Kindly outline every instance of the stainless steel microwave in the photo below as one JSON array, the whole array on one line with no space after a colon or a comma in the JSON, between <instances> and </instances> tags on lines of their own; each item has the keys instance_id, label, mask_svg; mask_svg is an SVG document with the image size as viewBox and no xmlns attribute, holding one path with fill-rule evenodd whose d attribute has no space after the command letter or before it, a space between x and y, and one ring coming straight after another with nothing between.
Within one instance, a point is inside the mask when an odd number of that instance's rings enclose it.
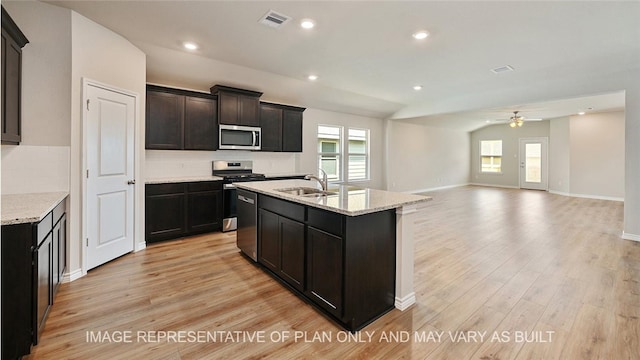
<instances>
[{"instance_id":1,"label":"stainless steel microwave","mask_svg":"<svg viewBox=\"0 0 640 360\"><path fill-rule=\"evenodd\" d=\"M257 127L253 127L219 124L219 149L224 150L261 150L261 128Z\"/></svg>"}]
</instances>

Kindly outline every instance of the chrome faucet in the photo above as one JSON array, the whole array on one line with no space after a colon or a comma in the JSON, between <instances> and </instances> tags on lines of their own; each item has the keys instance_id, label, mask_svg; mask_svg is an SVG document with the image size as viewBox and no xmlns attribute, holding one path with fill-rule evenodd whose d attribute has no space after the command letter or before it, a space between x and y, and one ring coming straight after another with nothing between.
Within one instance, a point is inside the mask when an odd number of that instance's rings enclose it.
<instances>
[{"instance_id":1,"label":"chrome faucet","mask_svg":"<svg viewBox=\"0 0 640 360\"><path fill-rule=\"evenodd\" d=\"M328 183L328 178L326 173L323 169L319 168L321 175L322 173L322 178L320 178L314 175L310 174L305 176L306 181L307 180L314 179L318 181L322 187L322 191L327 191Z\"/></svg>"}]
</instances>

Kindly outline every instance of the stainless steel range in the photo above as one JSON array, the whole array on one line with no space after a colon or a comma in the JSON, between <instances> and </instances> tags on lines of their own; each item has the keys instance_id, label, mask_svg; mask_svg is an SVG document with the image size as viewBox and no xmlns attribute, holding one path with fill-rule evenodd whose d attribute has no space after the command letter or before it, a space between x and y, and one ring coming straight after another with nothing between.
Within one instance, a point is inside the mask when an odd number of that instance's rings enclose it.
<instances>
[{"instance_id":1,"label":"stainless steel range","mask_svg":"<svg viewBox=\"0 0 640 360\"><path fill-rule=\"evenodd\" d=\"M223 179L223 231L232 231L237 229L237 203L238 199L237 190L233 184L234 182L261 181L265 180L264 174L253 173L253 165L252 161L212 161L212 175L222 177Z\"/></svg>"}]
</instances>

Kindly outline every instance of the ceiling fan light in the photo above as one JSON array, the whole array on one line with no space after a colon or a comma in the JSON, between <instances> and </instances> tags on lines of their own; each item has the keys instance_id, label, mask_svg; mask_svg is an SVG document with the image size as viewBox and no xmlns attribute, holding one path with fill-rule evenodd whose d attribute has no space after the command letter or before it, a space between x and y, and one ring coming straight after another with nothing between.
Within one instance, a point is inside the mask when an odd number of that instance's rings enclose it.
<instances>
[{"instance_id":1,"label":"ceiling fan light","mask_svg":"<svg viewBox=\"0 0 640 360\"><path fill-rule=\"evenodd\" d=\"M522 119L518 119L516 122L518 127L522 127L523 123L523 120Z\"/></svg>"},{"instance_id":2,"label":"ceiling fan light","mask_svg":"<svg viewBox=\"0 0 640 360\"><path fill-rule=\"evenodd\" d=\"M515 128L517 126L515 121L511 121L509 124L509 125L511 128Z\"/></svg>"}]
</instances>

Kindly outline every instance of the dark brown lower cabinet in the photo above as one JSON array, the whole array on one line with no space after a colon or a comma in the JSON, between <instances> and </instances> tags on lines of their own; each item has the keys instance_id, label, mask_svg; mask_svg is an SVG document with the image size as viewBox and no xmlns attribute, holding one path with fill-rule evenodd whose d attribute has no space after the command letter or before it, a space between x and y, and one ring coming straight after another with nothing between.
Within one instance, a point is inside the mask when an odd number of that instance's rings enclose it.
<instances>
[{"instance_id":1,"label":"dark brown lower cabinet","mask_svg":"<svg viewBox=\"0 0 640 360\"><path fill-rule=\"evenodd\" d=\"M304 259L305 255L304 240L304 234L305 228L304 224L287 218L266 210L260 208L259 213L259 222L261 223L260 234L261 239L259 253L259 261L266 267L275 273L292 286L300 291L304 291Z\"/></svg>"},{"instance_id":2,"label":"dark brown lower cabinet","mask_svg":"<svg viewBox=\"0 0 640 360\"><path fill-rule=\"evenodd\" d=\"M203 182L156 184L146 184L145 214L146 220L145 230L147 242L154 242L179 238L192 235L220 230L222 226L222 181L207 181Z\"/></svg>"},{"instance_id":3,"label":"dark brown lower cabinet","mask_svg":"<svg viewBox=\"0 0 640 360\"><path fill-rule=\"evenodd\" d=\"M348 216L267 196L261 194L258 198L259 215L258 228L258 260L263 266L300 296L308 300L324 313L348 330L357 331L393 308L395 299L395 209L356 216Z\"/></svg>"},{"instance_id":4,"label":"dark brown lower cabinet","mask_svg":"<svg viewBox=\"0 0 640 360\"><path fill-rule=\"evenodd\" d=\"M309 226L307 239L309 249L307 256L308 282L307 293L316 303L335 316L342 317L343 283L343 269L342 262L343 258L342 254L343 246L342 238L317 229Z\"/></svg>"},{"instance_id":5,"label":"dark brown lower cabinet","mask_svg":"<svg viewBox=\"0 0 640 360\"><path fill-rule=\"evenodd\" d=\"M1 359L16 359L30 353L31 345L37 345L51 307L54 303L56 291L62 280L66 265L66 228L65 201L62 201L38 223L28 223L2 226L1 274L2 278L2 338Z\"/></svg>"}]
</instances>

